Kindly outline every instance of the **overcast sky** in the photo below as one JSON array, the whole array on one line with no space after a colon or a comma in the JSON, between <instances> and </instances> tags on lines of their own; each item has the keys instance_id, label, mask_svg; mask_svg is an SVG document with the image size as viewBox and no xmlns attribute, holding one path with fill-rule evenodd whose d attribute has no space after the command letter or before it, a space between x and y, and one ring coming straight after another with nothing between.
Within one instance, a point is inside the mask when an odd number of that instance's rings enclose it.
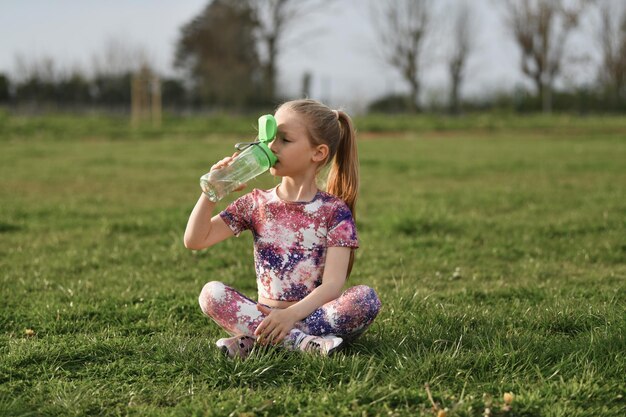
<instances>
[{"instance_id":1,"label":"overcast sky","mask_svg":"<svg viewBox=\"0 0 626 417\"><path fill-rule=\"evenodd\" d=\"M60 68L80 67L88 71L96 54L111 40L146 49L153 62L162 73L173 74L172 61L180 28L206 6L208 0L110 0L106 1L70 0L3 0L0 9L0 72L14 73L16 54L29 59L50 56ZM336 0L334 6L297 22L290 34L285 52L279 59L280 85L283 91L292 95L299 94L302 74L308 70L312 75L312 96L335 105L357 110L371 100L388 92L406 92L407 87L393 69L384 64L376 52L377 40L372 22L370 0ZM464 94L475 96L501 89L512 89L518 85L529 85L519 72L519 53L504 25L501 10L494 7L501 2L492 0L471 0L477 21L476 48L470 60ZM425 53L423 83L424 97L445 96L448 86L444 63L446 30L440 24L437 32L444 41L431 41ZM571 43L573 51L586 51L594 58L593 32L586 27ZM568 70L568 77L576 82L592 80L595 69L591 63ZM438 0L437 18L451 17L461 0Z\"/></svg>"}]
</instances>

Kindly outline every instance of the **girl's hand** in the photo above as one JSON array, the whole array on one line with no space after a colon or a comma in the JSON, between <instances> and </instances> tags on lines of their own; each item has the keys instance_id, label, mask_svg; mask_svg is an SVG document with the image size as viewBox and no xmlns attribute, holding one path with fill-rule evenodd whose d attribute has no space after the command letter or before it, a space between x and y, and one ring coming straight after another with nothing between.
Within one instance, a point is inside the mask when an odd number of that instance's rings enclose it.
<instances>
[{"instance_id":1,"label":"girl's hand","mask_svg":"<svg viewBox=\"0 0 626 417\"><path fill-rule=\"evenodd\" d=\"M229 165L234 158L239 154L239 152L235 152L232 156L223 158L212 166L210 170L211 171L218 170L216 169L221 169Z\"/></svg>"},{"instance_id":2,"label":"girl's hand","mask_svg":"<svg viewBox=\"0 0 626 417\"><path fill-rule=\"evenodd\" d=\"M280 343L294 327L296 320L293 319L291 314L286 311L286 309L271 309L257 303L257 310L264 314L266 317L257 328L254 333L257 338L257 342L265 345L269 343L276 345Z\"/></svg>"},{"instance_id":3,"label":"girl's hand","mask_svg":"<svg viewBox=\"0 0 626 417\"><path fill-rule=\"evenodd\" d=\"M229 165L232 161L239 153L240 152L236 152L230 157L226 157L219 161L211 167L210 172L211 172L215 170L221 169ZM239 191L243 190L246 186L245 182L239 186L235 189L232 191Z\"/></svg>"}]
</instances>

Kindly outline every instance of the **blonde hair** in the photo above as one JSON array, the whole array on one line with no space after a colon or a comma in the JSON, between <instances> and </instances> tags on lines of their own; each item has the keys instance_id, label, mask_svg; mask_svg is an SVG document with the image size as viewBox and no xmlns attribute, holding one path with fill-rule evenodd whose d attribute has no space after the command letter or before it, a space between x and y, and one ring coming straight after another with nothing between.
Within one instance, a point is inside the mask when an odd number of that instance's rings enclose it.
<instances>
[{"instance_id":1,"label":"blonde hair","mask_svg":"<svg viewBox=\"0 0 626 417\"><path fill-rule=\"evenodd\" d=\"M318 173L325 166L331 164L326 183L326 191L342 199L350 209L356 223L356 215L355 211L359 188L359 165L356 141L356 133L351 118L343 111L331 109L327 106L317 101L310 99L300 99L283 103L279 108L287 108L303 116L310 141L313 146L325 144L329 147L329 152L325 161L319 165ZM347 277L349 277L354 260L354 251L351 251Z\"/></svg>"}]
</instances>

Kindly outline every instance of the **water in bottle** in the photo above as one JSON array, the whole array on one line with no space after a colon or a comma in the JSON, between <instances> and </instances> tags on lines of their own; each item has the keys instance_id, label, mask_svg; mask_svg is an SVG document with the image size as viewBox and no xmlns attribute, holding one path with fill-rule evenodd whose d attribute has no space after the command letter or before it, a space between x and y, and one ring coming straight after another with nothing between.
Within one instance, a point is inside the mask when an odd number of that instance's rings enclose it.
<instances>
[{"instance_id":1,"label":"water in bottle","mask_svg":"<svg viewBox=\"0 0 626 417\"><path fill-rule=\"evenodd\" d=\"M212 202L216 202L220 200L235 189L253 178L266 171L276 163L277 159L267 145L275 136L277 128L275 118L270 115L266 115L259 118L259 134L257 142L250 143L238 144L237 148L244 150L239 154L225 167L213 170L201 177L200 184L203 191Z\"/></svg>"}]
</instances>

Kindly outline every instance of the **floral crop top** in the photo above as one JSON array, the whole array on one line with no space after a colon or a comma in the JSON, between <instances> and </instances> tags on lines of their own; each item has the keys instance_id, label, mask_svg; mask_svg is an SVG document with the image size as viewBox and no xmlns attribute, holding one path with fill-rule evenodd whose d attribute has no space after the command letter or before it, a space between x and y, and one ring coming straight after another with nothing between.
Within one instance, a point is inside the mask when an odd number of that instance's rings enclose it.
<instances>
[{"instance_id":1,"label":"floral crop top","mask_svg":"<svg viewBox=\"0 0 626 417\"><path fill-rule=\"evenodd\" d=\"M251 229L254 239L254 257L259 295L268 299L290 301L298 301L307 295L322 282L327 247L341 246L355 248L359 246L355 224L350 210L344 201L333 195L319 190L311 202L289 202L278 198L276 187L269 190L256 189L236 200L220 213L221 217L237 237L244 230Z\"/></svg>"}]
</instances>

